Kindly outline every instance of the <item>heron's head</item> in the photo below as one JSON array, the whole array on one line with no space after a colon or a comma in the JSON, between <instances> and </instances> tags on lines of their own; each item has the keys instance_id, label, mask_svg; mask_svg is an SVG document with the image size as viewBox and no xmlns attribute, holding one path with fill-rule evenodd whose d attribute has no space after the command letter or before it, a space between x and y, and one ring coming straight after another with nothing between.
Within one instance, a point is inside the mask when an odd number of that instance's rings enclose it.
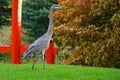
<instances>
[{"instance_id":1,"label":"heron's head","mask_svg":"<svg viewBox=\"0 0 120 80\"><path fill-rule=\"evenodd\" d=\"M63 8L64 7L57 4L53 4L50 8L50 10L54 10L52 11L58 10Z\"/></svg>"}]
</instances>

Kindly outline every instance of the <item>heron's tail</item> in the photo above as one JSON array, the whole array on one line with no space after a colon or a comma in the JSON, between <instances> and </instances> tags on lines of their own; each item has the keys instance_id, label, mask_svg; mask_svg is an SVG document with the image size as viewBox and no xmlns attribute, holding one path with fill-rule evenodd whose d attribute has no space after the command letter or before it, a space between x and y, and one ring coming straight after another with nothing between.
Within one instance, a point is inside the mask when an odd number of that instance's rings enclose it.
<instances>
[{"instance_id":1,"label":"heron's tail","mask_svg":"<svg viewBox=\"0 0 120 80\"><path fill-rule=\"evenodd\" d=\"M27 57L30 53L30 51L28 50L23 54L23 58L27 58Z\"/></svg>"}]
</instances>

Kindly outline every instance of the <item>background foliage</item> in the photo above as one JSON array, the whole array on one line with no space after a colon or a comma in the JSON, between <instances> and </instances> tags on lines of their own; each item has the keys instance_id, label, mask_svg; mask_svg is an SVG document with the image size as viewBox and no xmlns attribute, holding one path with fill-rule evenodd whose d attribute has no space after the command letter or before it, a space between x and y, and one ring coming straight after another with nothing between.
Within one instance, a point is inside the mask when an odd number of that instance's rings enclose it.
<instances>
[{"instance_id":1,"label":"background foliage","mask_svg":"<svg viewBox=\"0 0 120 80\"><path fill-rule=\"evenodd\" d=\"M24 32L29 38L26 40L29 40L29 42L31 38L31 41L34 41L34 40L42 35L46 32L48 25L49 20L48 16L49 12L49 9L51 5L57 3L57 1L55 0L25 0L23 3L23 7L22 11L23 9L22 16L22 26L27 30L24 30Z\"/></svg>"},{"instance_id":2,"label":"background foliage","mask_svg":"<svg viewBox=\"0 0 120 80\"><path fill-rule=\"evenodd\" d=\"M79 65L96 66L111 67L115 67L120 68L120 22L120 2L117 0L74 0L69 0L63 1L65 0L59 0L59 4L62 5L66 6L66 8L55 13L54 12L55 18L55 24L56 28L54 30L54 39L57 45L62 49L66 50L66 52L71 50L71 54L68 54L64 53L65 57L65 61L63 62L64 64Z\"/></svg>"},{"instance_id":3,"label":"background foliage","mask_svg":"<svg viewBox=\"0 0 120 80\"><path fill-rule=\"evenodd\" d=\"M10 25L11 17L11 0L0 0L0 27L4 25Z\"/></svg>"}]
</instances>

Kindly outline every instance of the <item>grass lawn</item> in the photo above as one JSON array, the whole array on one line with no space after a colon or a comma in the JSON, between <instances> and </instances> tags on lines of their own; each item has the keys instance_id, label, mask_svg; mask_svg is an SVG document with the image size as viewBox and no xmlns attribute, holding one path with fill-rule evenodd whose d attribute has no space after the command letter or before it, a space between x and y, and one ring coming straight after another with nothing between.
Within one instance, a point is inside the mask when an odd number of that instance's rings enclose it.
<instances>
[{"instance_id":1,"label":"grass lawn","mask_svg":"<svg viewBox=\"0 0 120 80\"><path fill-rule=\"evenodd\" d=\"M77 66L73 66L57 65L46 65L46 70L44 70L42 65L41 64L37 64L36 63L35 68L33 71L31 68L32 65L30 64L14 65L10 64L0 64L0 80L120 80L120 69L105 68L89 67Z\"/></svg>"}]
</instances>

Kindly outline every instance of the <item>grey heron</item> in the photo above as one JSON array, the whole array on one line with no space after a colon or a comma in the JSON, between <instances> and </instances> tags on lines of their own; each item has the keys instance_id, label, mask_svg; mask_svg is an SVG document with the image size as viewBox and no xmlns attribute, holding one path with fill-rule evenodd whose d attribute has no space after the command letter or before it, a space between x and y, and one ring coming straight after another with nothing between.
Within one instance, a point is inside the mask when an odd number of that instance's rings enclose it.
<instances>
[{"instance_id":1,"label":"grey heron","mask_svg":"<svg viewBox=\"0 0 120 80\"><path fill-rule=\"evenodd\" d=\"M56 4L54 4L50 7L49 16L49 25L47 31L44 35L40 37L31 44L27 51L23 54L23 58L25 58L29 56L30 54L34 54L34 55L38 53L40 54L42 51L42 58L44 66L43 64L44 70L45 68L45 51L49 46L50 41L53 33L53 14L52 16L53 11L63 8L63 7ZM35 60L32 66L32 69L34 69L34 68Z\"/></svg>"}]
</instances>

